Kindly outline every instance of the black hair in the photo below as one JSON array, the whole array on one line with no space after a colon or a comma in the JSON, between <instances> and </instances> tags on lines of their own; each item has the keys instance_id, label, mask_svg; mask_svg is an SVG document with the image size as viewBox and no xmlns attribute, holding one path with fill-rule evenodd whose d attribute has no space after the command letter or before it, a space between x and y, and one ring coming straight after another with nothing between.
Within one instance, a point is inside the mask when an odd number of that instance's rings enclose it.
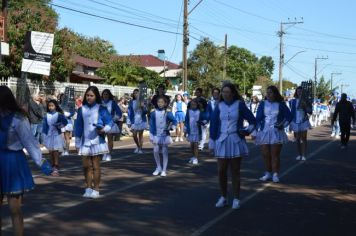
<instances>
[{"instance_id":1,"label":"black hair","mask_svg":"<svg viewBox=\"0 0 356 236\"><path fill-rule=\"evenodd\" d=\"M136 91L139 92L139 89L134 89L131 95L132 99L135 100L136 100L136 97L135 99L134 94Z\"/></svg>"},{"instance_id":2,"label":"black hair","mask_svg":"<svg viewBox=\"0 0 356 236\"><path fill-rule=\"evenodd\" d=\"M103 99L103 94L106 93L108 93L109 97L109 100L114 100L114 96L113 95L109 89L105 89L101 92L103 93L101 95Z\"/></svg>"},{"instance_id":3,"label":"black hair","mask_svg":"<svg viewBox=\"0 0 356 236\"><path fill-rule=\"evenodd\" d=\"M26 116L26 112L19 106L11 90L6 86L2 85L1 87L0 85L0 109L1 111L10 112L16 112L21 113Z\"/></svg>"},{"instance_id":4,"label":"black hair","mask_svg":"<svg viewBox=\"0 0 356 236\"><path fill-rule=\"evenodd\" d=\"M191 109L191 103L194 102L197 104L197 108L199 109L199 103L198 99L195 98L191 100L188 104L187 109Z\"/></svg>"},{"instance_id":5,"label":"black hair","mask_svg":"<svg viewBox=\"0 0 356 236\"><path fill-rule=\"evenodd\" d=\"M297 98L298 96L297 91L298 89L302 89L303 91L303 87L299 86L298 86L295 91L294 96L294 98Z\"/></svg>"},{"instance_id":6,"label":"black hair","mask_svg":"<svg viewBox=\"0 0 356 236\"><path fill-rule=\"evenodd\" d=\"M198 91L202 94L203 93L203 89L201 88L196 88L195 91Z\"/></svg>"},{"instance_id":7,"label":"black hair","mask_svg":"<svg viewBox=\"0 0 356 236\"><path fill-rule=\"evenodd\" d=\"M270 86L269 87L268 85L267 90L270 89L274 95L275 101L279 102L283 102L284 101L283 97L280 93L277 87L273 85Z\"/></svg>"},{"instance_id":8,"label":"black hair","mask_svg":"<svg viewBox=\"0 0 356 236\"><path fill-rule=\"evenodd\" d=\"M96 98L96 102L97 104L101 104L102 102L98 88L95 86L89 86L86 91L84 95L83 101L83 105L88 105L88 103L86 99L86 96L89 91L92 91L94 94Z\"/></svg>"},{"instance_id":9,"label":"black hair","mask_svg":"<svg viewBox=\"0 0 356 236\"><path fill-rule=\"evenodd\" d=\"M242 96L239 93L235 85L231 83L226 83L222 86L221 91L223 91L224 88L227 87L230 89L233 95L233 100L243 100ZM220 101L224 101L222 94L221 92L220 99Z\"/></svg>"},{"instance_id":10,"label":"black hair","mask_svg":"<svg viewBox=\"0 0 356 236\"><path fill-rule=\"evenodd\" d=\"M212 89L212 93L214 93L214 91L218 91L220 95L220 89L216 87Z\"/></svg>"},{"instance_id":11,"label":"black hair","mask_svg":"<svg viewBox=\"0 0 356 236\"><path fill-rule=\"evenodd\" d=\"M158 106L158 102L161 98L163 101L164 99L165 105L166 103L165 108L167 108L169 104L167 103L169 102L167 97L165 96L158 96L156 102L157 100L157 104Z\"/></svg>"},{"instance_id":12,"label":"black hair","mask_svg":"<svg viewBox=\"0 0 356 236\"><path fill-rule=\"evenodd\" d=\"M50 112L49 107L48 108L49 103L53 103L55 106L55 110L60 113L63 113L63 111L59 105L57 100L53 99L51 99L47 101L47 112Z\"/></svg>"}]
</instances>

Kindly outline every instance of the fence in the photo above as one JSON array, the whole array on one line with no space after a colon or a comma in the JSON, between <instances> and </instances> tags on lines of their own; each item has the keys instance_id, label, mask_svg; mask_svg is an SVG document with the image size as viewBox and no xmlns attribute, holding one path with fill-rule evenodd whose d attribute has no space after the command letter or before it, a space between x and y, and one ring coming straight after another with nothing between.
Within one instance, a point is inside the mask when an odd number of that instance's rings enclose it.
<instances>
[{"instance_id":1,"label":"fence","mask_svg":"<svg viewBox=\"0 0 356 236\"><path fill-rule=\"evenodd\" d=\"M0 79L0 85L5 85L9 87L15 95L19 85L20 86L25 86L27 85L30 91L30 94L37 94L41 92L47 95L57 96L65 91L65 87L74 87L75 91L75 95L81 95L83 96L88 86L97 86L100 92L104 90L104 89L108 89L112 92L114 96L121 97L132 93L135 88L136 87L117 86L105 84L97 84L93 83L87 84L82 84L52 81L26 80L27 84L19 84L20 80L17 78L11 77L7 79ZM179 92L170 90L168 90L166 95L173 96ZM149 88L147 93L152 94L152 92Z\"/></svg>"}]
</instances>

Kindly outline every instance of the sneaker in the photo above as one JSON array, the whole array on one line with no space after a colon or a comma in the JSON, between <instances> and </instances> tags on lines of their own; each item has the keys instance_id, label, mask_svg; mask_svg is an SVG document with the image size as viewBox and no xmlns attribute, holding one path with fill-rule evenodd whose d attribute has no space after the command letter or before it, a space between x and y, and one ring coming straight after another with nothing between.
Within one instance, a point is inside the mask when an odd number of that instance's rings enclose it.
<instances>
[{"instance_id":1,"label":"sneaker","mask_svg":"<svg viewBox=\"0 0 356 236\"><path fill-rule=\"evenodd\" d=\"M136 148L134 151L134 153L138 153L139 149L140 148Z\"/></svg>"},{"instance_id":2,"label":"sneaker","mask_svg":"<svg viewBox=\"0 0 356 236\"><path fill-rule=\"evenodd\" d=\"M183 137L180 137L179 141L181 142L185 142L184 141Z\"/></svg>"},{"instance_id":3,"label":"sneaker","mask_svg":"<svg viewBox=\"0 0 356 236\"><path fill-rule=\"evenodd\" d=\"M302 157L301 156L297 156L296 159L298 161L302 159Z\"/></svg>"},{"instance_id":4,"label":"sneaker","mask_svg":"<svg viewBox=\"0 0 356 236\"><path fill-rule=\"evenodd\" d=\"M199 149L198 147L199 151L203 151L204 147L199 147Z\"/></svg>"},{"instance_id":5,"label":"sneaker","mask_svg":"<svg viewBox=\"0 0 356 236\"><path fill-rule=\"evenodd\" d=\"M225 197L221 196L218 200L216 204L214 205L218 208L224 207L228 205L227 203L227 199Z\"/></svg>"},{"instance_id":6,"label":"sneaker","mask_svg":"<svg viewBox=\"0 0 356 236\"><path fill-rule=\"evenodd\" d=\"M271 179L272 176L270 172L265 172L265 175L260 178L259 180L263 181L267 181L267 180Z\"/></svg>"},{"instance_id":7,"label":"sneaker","mask_svg":"<svg viewBox=\"0 0 356 236\"><path fill-rule=\"evenodd\" d=\"M302 156L300 160L302 161L306 161L306 157L304 156Z\"/></svg>"},{"instance_id":8,"label":"sneaker","mask_svg":"<svg viewBox=\"0 0 356 236\"><path fill-rule=\"evenodd\" d=\"M272 180L274 183L278 183L279 182L279 178L277 173L274 173L272 179Z\"/></svg>"},{"instance_id":9,"label":"sneaker","mask_svg":"<svg viewBox=\"0 0 356 236\"><path fill-rule=\"evenodd\" d=\"M64 151L61 156L69 156L69 152L68 151Z\"/></svg>"},{"instance_id":10,"label":"sneaker","mask_svg":"<svg viewBox=\"0 0 356 236\"><path fill-rule=\"evenodd\" d=\"M175 142L179 142L180 141L179 137L176 137L175 140Z\"/></svg>"},{"instance_id":11,"label":"sneaker","mask_svg":"<svg viewBox=\"0 0 356 236\"><path fill-rule=\"evenodd\" d=\"M156 170L152 173L155 177L156 176L160 174L162 170L160 168L156 168Z\"/></svg>"},{"instance_id":12,"label":"sneaker","mask_svg":"<svg viewBox=\"0 0 356 236\"><path fill-rule=\"evenodd\" d=\"M102 159L102 161L106 161L107 155L108 154L103 154Z\"/></svg>"},{"instance_id":13,"label":"sneaker","mask_svg":"<svg viewBox=\"0 0 356 236\"><path fill-rule=\"evenodd\" d=\"M91 196L93 189L89 188L86 188L85 190L85 194L84 192L83 197L88 198Z\"/></svg>"},{"instance_id":14,"label":"sneaker","mask_svg":"<svg viewBox=\"0 0 356 236\"><path fill-rule=\"evenodd\" d=\"M111 161L111 154L106 154L106 160L107 162Z\"/></svg>"},{"instance_id":15,"label":"sneaker","mask_svg":"<svg viewBox=\"0 0 356 236\"><path fill-rule=\"evenodd\" d=\"M160 176L162 177L166 177L167 175L166 171L162 171Z\"/></svg>"},{"instance_id":16,"label":"sneaker","mask_svg":"<svg viewBox=\"0 0 356 236\"><path fill-rule=\"evenodd\" d=\"M189 160L189 164L192 164L194 159L195 159L195 157L191 157Z\"/></svg>"},{"instance_id":17,"label":"sneaker","mask_svg":"<svg viewBox=\"0 0 356 236\"><path fill-rule=\"evenodd\" d=\"M233 200L232 205L232 209L239 209L240 207L240 200L236 198L234 199Z\"/></svg>"},{"instance_id":18,"label":"sneaker","mask_svg":"<svg viewBox=\"0 0 356 236\"><path fill-rule=\"evenodd\" d=\"M139 149L137 153L139 154L143 154L143 153L142 149Z\"/></svg>"},{"instance_id":19,"label":"sneaker","mask_svg":"<svg viewBox=\"0 0 356 236\"><path fill-rule=\"evenodd\" d=\"M333 133L329 136L332 137L336 136L335 135L335 133Z\"/></svg>"},{"instance_id":20,"label":"sneaker","mask_svg":"<svg viewBox=\"0 0 356 236\"><path fill-rule=\"evenodd\" d=\"M99 191L93 190L92 191L89 197L95 199L99 198L100 196Z\"/></svg>"},{"instance_id":21,"label":"sneaker","mask_svg":"<svg viewBox=\"0 0 356 236\"><path fill-rule=\"evenodd\" d=\"M195 157L192 161L193 166L194 165L198 165L198 159L196 158Z\"/></svg>"}]
</instances>

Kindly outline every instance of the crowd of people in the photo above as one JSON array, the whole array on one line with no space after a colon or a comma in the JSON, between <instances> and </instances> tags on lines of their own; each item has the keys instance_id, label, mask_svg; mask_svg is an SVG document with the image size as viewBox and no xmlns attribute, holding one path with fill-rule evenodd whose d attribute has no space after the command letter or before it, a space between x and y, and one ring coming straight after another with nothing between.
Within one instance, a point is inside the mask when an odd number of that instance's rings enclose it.
<instances>
[{"instance_id":1,"label":"crowd of people","mask_svg":"<svg viewBox=\"0 0 356 236\"><path fill-rule=\"evenodd\" d=\"M234 84L224 83L222 88L213 88L209 99L203 97L203 88L196 88L194 96L184 93L179 93L173 98L166 95L164 86L160 85L157 89L156 94L149 99L141 99L139 88L134 90L130 99L124 97L116 99L108 88L100 93L97 87L89 86L83 97L77 96L75 103L76 107L75 112L66 111L61 108L63 96L46 98L44 94L33 96L26 111L19 107L9 88L0 85L0 176L1 192L0 207L3 198L7 197L11 211L15 232L23 231L23 222L21 212L22 195L34 187L33 179L22 148L25 148L31 157L40 168L45 175L60 176L60 155L70 155L70 145L73 135L77 155L81 156L84 171L85 187L83 198L100 198L100 184L101 180L100 161L111 161L115 137L118 141L121 135L131 135L136 146L133 152L138 155L143 154L143 145L144 131L149 132L149 138L153 147L153 176L168 176L169 146L174 142L181 142L185 140L190 143L191 157L187 158L188 164L197 165L201 162L200 152L207 148L217 160L220 195L215 206L223 207L229 204L227 195L228 181L228 169L231 169L232 190L233 194L232 209L240 208L240 172L242 160L250 154L246 141L246 136L251 136L256 145L260 146L265 165L265 171L259 179L263 181L271 180L277 184L280 180L280 154L284 144L291 140L288 136L292 131L296 144L297 155L296 160L304 162L307 158L307 134L308 130L321 124L331 117L332 136L339 136L337 125L340 129L342 148L346 148L350 133L351 124L355 124L355 110L344 93L337 103L323 104L317 99L313 104L303 98L303 88L298 86L292 99L286 100L275 86L268 86L264 100L260 101L255 96L248 100L243 98ZM49 150L49 162L42 156L41 144Z\"/></svg>"}]
</instances>

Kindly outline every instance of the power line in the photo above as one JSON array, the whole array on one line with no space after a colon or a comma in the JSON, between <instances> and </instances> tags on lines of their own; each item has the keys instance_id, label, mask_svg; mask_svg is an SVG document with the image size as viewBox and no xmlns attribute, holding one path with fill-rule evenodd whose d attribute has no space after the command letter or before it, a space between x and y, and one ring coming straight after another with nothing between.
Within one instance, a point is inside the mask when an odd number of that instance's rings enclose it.
<instances>
[{"instance_id":1,"label":"power line","mask_svg":"<svg viewBox=\"0 0 356 236\"><path fill-rule=\"evenodd\" d=\"M174 53L176 48L178 36L178 30L179 30L181 15L182 17L183 4L183 0L181 6L180 10L180 14L178 20L177 28L176 32L177 34L176 34L174 46L171 54L169 58L169 62L173 56Z\"/></svg>"},{"instance_id":2,"label":"power line","mask_svg":"<svg viewBox=\"0 0 356 236\"><path fill-rule=\"evenodd\" d=\"M137 24L119 20L110 18L108 17L101 16L94 14L78 10L63 6L51 3L51 5L70 11L98 18L106 20L113 22L119 23L136 27L141 28L147 29L160 32L178 35L182 35L182 33L179 33L171 31L160 29L142 25ZM189 36L196 40L200 42L202 40L195 38L197 37Z\"/></svg>"},{"instance_id":3,"label":"power line","mask_svg":"<svg viewBox=\"0 0 356 236\"><path fill-rule=\"evenodd\" d=\"M298 29L303 31L310 32L316 34L323 35L328 37L337 38L341 39L348 40L356 41L356 38L347 37L334 35L327 33L320 32L316 31L303 28L299 27L295 27Z\"/></svg>"},{"instance_id":4,"label":"power line","mask_svg":"<svg viewBox=\"0 0 356 236\"><path fill-rule=\"evenodd\" d=\"M311 50L318 51L328 52L335 53L343 54L352 55L356 55L356 52L348 52L338 51L328 50L313 48L304 47L293 45L288 45L286 46L298 48Z\"/></svg>"}]
</instances>

